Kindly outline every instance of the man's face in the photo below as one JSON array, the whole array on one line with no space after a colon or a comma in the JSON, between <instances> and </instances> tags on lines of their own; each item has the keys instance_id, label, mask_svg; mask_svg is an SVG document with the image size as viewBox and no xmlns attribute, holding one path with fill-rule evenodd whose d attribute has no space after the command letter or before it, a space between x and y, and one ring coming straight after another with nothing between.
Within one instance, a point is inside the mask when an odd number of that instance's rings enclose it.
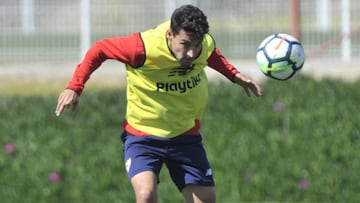
<instances>
[{"instance_id":1,"label":"man's face","mask_svg":"<svg viewBox=\"0 0 360 203\"><path fill-rule=\"evenodd\" d=\"M193 61L198 57L201 51L202 45L201 47L202 39L194 39L187 33L182 29L180 31L177 35L173 35L175 34L169 29L166 34L166 35L168 42L168 46L172 52L175 57L181 65L181 66L186 68L190 66Z\"/></svg>"}]
</instances>

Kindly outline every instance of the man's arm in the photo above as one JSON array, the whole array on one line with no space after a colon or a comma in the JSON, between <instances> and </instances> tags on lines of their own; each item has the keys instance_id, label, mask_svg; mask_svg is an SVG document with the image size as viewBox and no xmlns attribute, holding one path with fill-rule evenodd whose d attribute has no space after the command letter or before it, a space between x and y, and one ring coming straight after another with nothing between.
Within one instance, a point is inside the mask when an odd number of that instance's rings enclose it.
<instances>
[{"instance_id":1,"label":"man's arm","mask_svg":"<svg viewBox=\"0 0 360 203\"><path fill-rule=\"evenodd\" d=\"M67 88L76 91L80 95L84 89L84 85L91 75L104 61L108 59L112 59L120 61L133 67L139 67L144 61L144 50L142 41L138 33L135 33L126 37L120 37L104 39L98 41L89 49L81 63L77 65L71 81L68 84Z\"/></svg>"},{"instance_id":2,"label":"man's arm","mask_svg":"<svg viewBox=\"0 0 360 203\"><path fill-rule=\"evenodd\" d=\"M219 49L215 48L208 60L208 66L214 69L219 72L226 77L231 81L243 87L247 95L250 96L250 91L251 91L257 96L262 96L262 91L260 87L256 82L246 75L239 72L233 65L229 63L225 57L221 54Z\"/></svg>"},{"instance_id":3,"label":"man's arm","mask_svg":"<svg viewBox=\"0 0 360 203\"><path fill-rule=\"evenodd\" d=\"M229 63L225 57L221 54L219 49L217 48L215 48L211 55L208 59L208 66L219 72L231 81L234 82L234 78L237 73L239 73L239 72L233 65Z\"/></svg>"},{"instance_id":4,"label":"man's arm","mask_svg":"<svg viewBox=\"0 0 360 203\"><path fill-rule=\"evenodd\" d=\"M114 59L130 65L135 68L141 66L144 62L145 57L144 54L144 49L142 41L138 33L135 33L126 37L121 37L105 39L97 41L88 51L85 56L81 63L77 66L74 72L73 76L71 80L68 84L65 90L59 95L56 109L54 113L58 116L62 113L65 108L72 106L72 112L76 111L79 99L79 95L80 96L85 86L86 81L88 80L90 76L105 60L110 59Z\"/></svg>"}]
</instances>

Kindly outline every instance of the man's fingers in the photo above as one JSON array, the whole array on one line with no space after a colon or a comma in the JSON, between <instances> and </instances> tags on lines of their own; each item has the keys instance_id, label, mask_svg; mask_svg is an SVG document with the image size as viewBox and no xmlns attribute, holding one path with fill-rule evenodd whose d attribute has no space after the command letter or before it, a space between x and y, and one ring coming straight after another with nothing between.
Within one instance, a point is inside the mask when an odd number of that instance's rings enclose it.
<instances>
[{"instance_id":1,"label":"man's fingers","mask_svg":"<svg viewBox=\"0 0 360 203\"><path fill-rule=\"evenodd\" d=\"M66 103L65 105L63 101L62 101L58 103L56 110L56 112L55 112L58 117L63 111L65 107L66 109L68 106Z\"/></svg>"},{"instance_id":2,"label":"man's fingers","mask_svg":"<svg viewBox=\"0 0 360 203\"><path fill-rule=\"evenodd\" d=\"M64 109L69 107L72 106L72 112L74 112L76 111L78 102L77 99L78 98L77 95L72 92L68 90L66 90L60 94L58 100L57 106L55 112L55 113L57 116L61 115Z\"/></svg>"},{"instance_id":3,"label":"man's fingers","mask_svg":"<svg viewBox=\"0 0 360 203\"><path fill-rule=\"evenodd\" d=\"M257 83L250 80L247 81L248 85L247 85L250 90L257 96L262 96L262 93L261 89Z\"/></svg>"},{"instance_id":4,"label":"man's fingers","mask_svg":"<svg viewBox=\"0 0 360 203\"><path fill-rule=\"evenodd\" d=\"M58 101L55 112L56 116L59 116L62 112L64 108L64 106L63 102L64 98L63 94L60 94L58 98Z\"/></svg>"},{"instance_id":5,"label":"man's fingers","mask_svg":"<svg viewBox=\"0 0 360 203\"><path fill-rule=\"evenodd\" d=\"M57 111L55 112L56 116L60 116L60 115L62 112L64 108L65 107L61 106L55 110Z\"/></svg>"}]
</instances>

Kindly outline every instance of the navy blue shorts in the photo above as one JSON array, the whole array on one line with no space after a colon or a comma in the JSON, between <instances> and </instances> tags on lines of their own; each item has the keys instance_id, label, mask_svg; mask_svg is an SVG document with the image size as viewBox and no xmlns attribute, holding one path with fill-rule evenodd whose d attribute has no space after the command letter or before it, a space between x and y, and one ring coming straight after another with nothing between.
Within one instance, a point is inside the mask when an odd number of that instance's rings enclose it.
<instances>
[{"instance_id":1,"label":"navy blue shorts","mask_svg":"<svg viewBox=\"0 0 360 203\"><path fill-rule=\"evenodd\" d=\"M121 137L124 144L124 156L125 166L129 180L135 175L141 172L147 171L151 171L155 173L159 179L159 175L163 164L165 163L172 179L180 191L187 185L192 184L208 186L214 186L212 171L202 144L202 136L183 135L172 138L165 138L154 136L134 136L128 133L124 132Z\"/></svg>"}]
</instances>

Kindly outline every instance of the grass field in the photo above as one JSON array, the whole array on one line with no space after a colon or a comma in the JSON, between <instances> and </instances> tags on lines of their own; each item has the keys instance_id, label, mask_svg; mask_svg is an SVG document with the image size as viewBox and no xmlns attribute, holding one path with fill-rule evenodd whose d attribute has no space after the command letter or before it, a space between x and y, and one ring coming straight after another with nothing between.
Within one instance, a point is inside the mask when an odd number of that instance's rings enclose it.
<instances>
[{"instance_id":1,"label":"grass field","mask_svg":"<svg viewBox=\"0 0 360 203\"><path fill-rule=\"evenodd\" d=\"M333 79L314 80L305 76L299 75L286 82L268 80L262 84L265 94L262 98L246 97L242 89L227 83L211 84L208 108L202 121L202 131L204 142L213 170L217 186L217 202L229 203L246 202L357 202L360 198L360 161L360 118L358 104L360 100L359 87L360 81L349 83ZM103 90L87 88L80 101L80 108L75 115L67 112L61 117L55 117L54 112L57 95L50 92L45 95L0 95L0 142L3 148L0 153L0 201L5 203L20 202L64 202L69 203L74 202L134 202L133 192L127 179L122 161L121 122L123 118L125 105L125 93L120 89L108 88ZM163 167L159 188L159 202L164 203L183 202L180 194L172 183L166 169Z\"/></svg>"}]
</instances>

